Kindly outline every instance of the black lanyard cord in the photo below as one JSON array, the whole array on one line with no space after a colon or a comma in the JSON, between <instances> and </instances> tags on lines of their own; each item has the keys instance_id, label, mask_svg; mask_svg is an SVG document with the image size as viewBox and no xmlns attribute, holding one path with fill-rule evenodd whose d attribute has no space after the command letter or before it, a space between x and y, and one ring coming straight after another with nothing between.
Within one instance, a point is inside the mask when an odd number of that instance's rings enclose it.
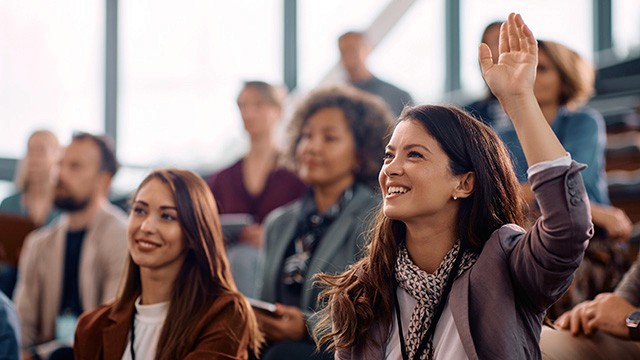
<instances>
[{"instance_id":1,"label":"black lanyard cord","mask_svg":"<svg viewBox=\"0 0 640 360\"><path fill-rule=\"evenodd\" d=\"M133 315L132 313L132 315L130 329L130 351L132 360L135 360L135 352L134 348L135 334L135 319L137 311L137 310L134 303Z\"/></svg>"},{"instance_id":2,"label":"black lanyard cord","mask_svg":"<svg viewBox=\"0 0 640 360\"><path fill-rule=\"evenodd\" d=\"M437 306L431 323L417 350L414 355L414 360L419 360L421 355L425 351L429 341L432 337L435 331L436 326L441 316L454 281L456 278L465 250L464 244L461 242L460 248L451 271L447 277L447 281L440 300ZM401 314L397 294L397 290L394 290L395 309L397 321L399 338L401 347L401 351L403 360L409 360L409 358L405 344L405 340L403 334L403 329L401 319Z\"/></svg>"}]
</instances>

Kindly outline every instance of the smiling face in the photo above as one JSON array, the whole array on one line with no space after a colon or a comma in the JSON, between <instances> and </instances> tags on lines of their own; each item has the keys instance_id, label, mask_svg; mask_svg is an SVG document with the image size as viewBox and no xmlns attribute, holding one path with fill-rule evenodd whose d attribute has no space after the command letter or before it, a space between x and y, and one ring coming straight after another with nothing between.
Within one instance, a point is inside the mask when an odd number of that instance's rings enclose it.
<instances>
[{"instance_id":1,"label":"smiling face","mask_svg":"<svg viewBox=\"0 0 640 360\"><path fill-rule=\"evenodd\" d=\"M460 182L460 177L453 175L450 169L448 157L434 137L432 136L415 120L404 120L397 125L386 149L383 165L379 175L379 180L383 195L383 210L385 215L392 219L402 221L406 224L418 221L424 224L432 223L431 219L443 219L442 216L453 216L458 205L453 197L456 193L456 187Z\"/></svg>"},{"instance_id":2,"label":"smiling face","mask_svg":"<svg viewBox=\"0 0 640 360\"><path fill-rule=\"evenodd\" d=\"M303 181L314 187L334 187L344 190L354 182L355 178L354 171L358 164L354 137L350 127L341 109L332 107L318 110L310 117L302 128L301 135L296 148L296 155L298 166L298 174Z\"/></svg>"},{"instance_id":3,"label":"smiling face","mask_svg":"<svg viewBox=\"0 0 640 360\"><path fill-rule=\"evenodd\" d=\"M185 258L185 241L178 217L175 201L168 185L157 178L153 178L141 187L135 197L130 214L128 228L128 246L132 259L143 271L150 270L164 270L177 274Z\"/></svg>"}]
</instances>

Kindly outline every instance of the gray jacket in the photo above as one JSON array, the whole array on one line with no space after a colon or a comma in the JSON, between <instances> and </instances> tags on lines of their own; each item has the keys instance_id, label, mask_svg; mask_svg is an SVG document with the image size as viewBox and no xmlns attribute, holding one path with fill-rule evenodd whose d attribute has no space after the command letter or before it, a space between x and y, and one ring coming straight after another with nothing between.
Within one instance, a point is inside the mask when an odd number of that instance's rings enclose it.
<instances>
[{"instance_id":1,"label":"gray jacket","mask_svg":"<svg viewBox=\"0 0 640 360\"><path fill-rule=\"evenodd\" d=\"M580 263L589 240L593 233L588 200L579 170L585 167L573 161L570 167L556 167L545 170L531 177L531 184L542 215L528 232L513 224L506 225L495 231L486 243L476 263L455 281L448 300L450 308L468 359L541 359L539 341L542 322L546 309L560 297L570 284L574 272ZM384 359L387 334L376 324L370 329L370 339L361 346L337 352L336 359Z\"/></svg>"},{"instance_id":2,"label":"gray jacket","mask_svg":"<svg viewBox=\"0 0 640 360\"><path fill-rule=\"evenodd\" d=\"M314 280L313 275L321 272L334 274L344 271L346 266L356 261L363 247L366 237L364 233L367 229L374 210L380 204L380 197L374 196L371 190L363 185L356 185L353 197L330 226L318 245L309 264L308 274L305 280L302 298L302 310L307 313L316 309L316 300L320 291L318 287L313 286ZM265 222L265 245L259 261L258 273L261 278L256 292L263 301L276 302L279 275L286 250L296 233L303 201L299 200L275 210L269 215Z\"/></svg>"}]
</instances>

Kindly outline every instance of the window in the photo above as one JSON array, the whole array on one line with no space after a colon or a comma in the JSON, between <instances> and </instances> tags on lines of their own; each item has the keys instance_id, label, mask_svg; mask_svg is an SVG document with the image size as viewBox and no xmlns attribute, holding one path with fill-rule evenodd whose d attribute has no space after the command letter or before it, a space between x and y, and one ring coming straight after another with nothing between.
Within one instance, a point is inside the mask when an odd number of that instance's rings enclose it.
<instances>
[{"instance_id":1,"label":"window","mask_svg":"<svg viewBox=\"0 0 640 360\"><path fill-rule=\"evenodd\" d=\"M612 3L613 8L612 11L613 43L615 54L620 58L624 58L636 56L640 56L640 3L636 0L617 0Z\"/></svg>"},{"instance_id":2,"label":"window","mask_svg":"<svg viewBox=\"0 0 640 360\"><path fill-rule=\"evenodd\" d=\"M482 96L485 91L485 85L481 75L478 63L478 48L484 28L490 23L497 20L504 20L510 12L520 13L537 38L541 39L557 41L573 49L588 59L593 60L592 27L592 2L581 0L540 0L532 2L505 0L486 1L482 0L461 0L461 76L462 86L466 93L473 98Z\"/></svg>"},{"instance_id":3,"label":"window","mask_svg":"<svg viewBox=\"0 0 640 360\"><path fill-rule=\"evenodd\" d=\"M444 59L440 56L443 52L443 15L444 9L442 1L420 0L415 2L377 46L371 54L368 60L369 67L376 76L408 91L417 102L433 101L442 94L444 75ZM307 92L317 85L334 67L339 65L338 37L343 33L350 30L365 31L389 4L390 0L369 1L365 0L349 1L332 0L319 2L313 1L300 2L299 24L300 62L300 90Z\"/></svg>"},{"instance_id":4,"label":"window","mask_svg":"<svg viewBox=\"0 0 640 360\"><path fill-rule=\"evenodd\" d=\"M69 140L72 131L79 130L99 133L104 131L103 79L104 75L104 0L87 0L81 1L61 0L52 2L28 0L0 0L0 80L0 157L22 157L26 149L26 143L31 132L40 128L46 128L55 132L63 143Z\"/></svg>"},{"instance_id":5,"label":"window","mask_svg":"<svg viewBox=\"0 0 640 360\"><path fill-rule=\"evenodd\" d=\"M190 168L219 168L240 157L247 149L248 141L245 137L235 100L244 80L257 79L274 82L282 82L282 0L263 1L241 0L226 2L200 0L183 3L137 0L120 2L119 17L120 67L118 133L120 159L125 164L148 166L169 165Z\"/></svg>"}]
</instances>

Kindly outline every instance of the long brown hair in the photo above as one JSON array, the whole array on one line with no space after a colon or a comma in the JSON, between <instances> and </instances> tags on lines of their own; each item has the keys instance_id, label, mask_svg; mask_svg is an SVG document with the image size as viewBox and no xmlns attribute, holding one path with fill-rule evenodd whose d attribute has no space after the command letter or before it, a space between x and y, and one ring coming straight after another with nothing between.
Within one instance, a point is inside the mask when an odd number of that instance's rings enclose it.
<instances>
[{"instance_id":1,"label":"long brown hair","mask_svg":"<svg viewBox=\"0 0 640 360\"><path fill-rule=\"evenodd\" d=\"M203 179L191 171L176 169L160 169L152 172L144 179L133 196L133 200L142 187L153 179L158 179L170 188L175 200L180 226L186 242L187 253L182 266L174 283L167 315L171 325L163 327L157 346L156 359L181 359L192 349L193 345L187 341L194 330L192 325L200 321L218 295L225 294L234 294L236 299L235 310L241 313L248 324L250 335L250 346L256 354L264 340L258 328L256 318L247 301L238 291L232 277L226 256L216 203L211 192ZM115 311L122 310L131 304L141 291L140 267L129 256L123 286L115 304Z\"/></svg>"},{"instance_id":2,"label":"long brown hair","mask_svg":"<svg viewBox=\"0 0 640 360\"><path fill-rule=\"evenodd\" d=\"M423 105L405 109L398 122L412 120L422 125L427 132L437 140L448 157L451 172L456 175L474 171L476 178L474 192L468 197L461 200L457 224L458 236L471 251L480 252L492 233L506 223L524 224L524 200L507 151L497 135L487 126L456 107ZM390 332L393 312L394 269L397 258L398 245L405 241L406 226L403 222L387 218L381 208L370 234L371 241L366 248L364 257L343 273L335 276L324 274L318 275L318 283L325 288L319 297L319 302L327 304L318 315L318 321L314 334L320 345L327 344L329 348L342 349L363 345L370 337L369 330L375 322L379 322L385 334Z\"/></svg>"}]
</instances>

